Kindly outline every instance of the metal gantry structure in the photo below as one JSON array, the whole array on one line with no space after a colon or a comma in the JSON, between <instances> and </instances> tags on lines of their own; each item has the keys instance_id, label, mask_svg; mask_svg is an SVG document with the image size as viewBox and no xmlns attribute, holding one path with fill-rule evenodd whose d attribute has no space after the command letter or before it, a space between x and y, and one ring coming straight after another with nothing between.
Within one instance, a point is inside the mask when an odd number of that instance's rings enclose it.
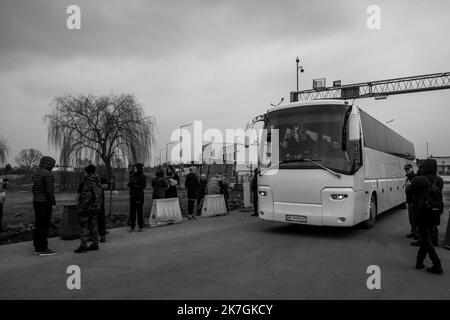
<instances>
[{"instance_id":1,"label":"metal gantry structure","mask_svg":"<svg viewBox=\"0 0 450 320\"><path fill-rule=\"evenodd\" d=\"M312 89L290 93L290 102L315 100L322 99L347 99L370 98L384 98L390 95L402 94L437 90L446 89L450 89L450 72L422 75L391 79L336 86Z\"/></svg>"}]
</instances>

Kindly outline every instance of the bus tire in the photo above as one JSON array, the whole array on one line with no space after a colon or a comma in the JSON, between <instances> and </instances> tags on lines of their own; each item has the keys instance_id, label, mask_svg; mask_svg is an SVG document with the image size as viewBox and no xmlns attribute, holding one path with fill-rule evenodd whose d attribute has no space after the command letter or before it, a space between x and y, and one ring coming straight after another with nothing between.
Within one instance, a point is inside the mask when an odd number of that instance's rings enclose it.
<instances>
[{"instance_id":1,"label":"bus tire","mask_svg":"<svg viewBox=\"0 0 450 320\"><path fill-rule=\"evenodd\" d=\"M365 221L364 222L363 226L367 229L369 229L373 227L375 223L376 219L377 211L377 205L375 196L372 194L369 206L369 219Z\"/></svg>"}]
</instances>

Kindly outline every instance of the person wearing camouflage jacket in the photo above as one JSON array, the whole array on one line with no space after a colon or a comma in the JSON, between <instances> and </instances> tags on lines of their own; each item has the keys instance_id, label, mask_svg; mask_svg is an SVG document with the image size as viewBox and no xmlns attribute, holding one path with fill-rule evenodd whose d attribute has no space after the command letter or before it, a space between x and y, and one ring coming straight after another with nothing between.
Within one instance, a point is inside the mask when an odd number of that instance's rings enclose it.
<instances>
[{"instance_id":1,"label":"person wearing camouflage jacket","mask_svg":"<svg viewBox=\"0 0 450 320\"><path fill-rule=\"evenodd\" d=\"M85 169L86 177L80 189L80 193L78 203L79 224L80 238L81 242L79 248L75 250L75 253L81 253L95 250L99 250L98 241L98 222L97 224L98 211L101 210L102 192L99 176L95 173L97 169L92 165L88 165ZM92 245L87 246L89 239L92 241Z\"/></svg>"},{"instance_id":2,"label":"person wearing camouflage jacket","mask_svg":"<svg viewBox=\"0 0 450 320\"><path fill-rule=\"evenodd\" d=\"M43 156L40 160L39 167L33 175L32 180L33 207L35 215L35 227L33 233L33 242L35 249L35 254L42 256L47 256L56 254L56 252L48 248L48 233L50 225L52 212L52 206L56 205L54 190L54 179L51 171L55 165L56 160L48 156Z\"/></svg>"}]
</instances>

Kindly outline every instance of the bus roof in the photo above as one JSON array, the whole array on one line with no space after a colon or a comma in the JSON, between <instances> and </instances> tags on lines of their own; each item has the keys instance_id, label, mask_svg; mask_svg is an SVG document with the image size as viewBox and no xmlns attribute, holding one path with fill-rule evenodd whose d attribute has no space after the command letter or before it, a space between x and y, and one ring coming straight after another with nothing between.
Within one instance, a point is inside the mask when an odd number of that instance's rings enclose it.
<instances>
[{"instance_id":1,"label":"bus roof","mask_svg":"<svg viewBox=\"0 0 450 320\"><path fill-rule=\"evenodd\" d=\"M296 102L285 104L267 109L267 113L274 111L291 108L294 107L306 106L317 105L343 105L348 104L348 100L332 99L328 99L324 100L316 100L300 102Z\"/></svg>"}]
</instances>

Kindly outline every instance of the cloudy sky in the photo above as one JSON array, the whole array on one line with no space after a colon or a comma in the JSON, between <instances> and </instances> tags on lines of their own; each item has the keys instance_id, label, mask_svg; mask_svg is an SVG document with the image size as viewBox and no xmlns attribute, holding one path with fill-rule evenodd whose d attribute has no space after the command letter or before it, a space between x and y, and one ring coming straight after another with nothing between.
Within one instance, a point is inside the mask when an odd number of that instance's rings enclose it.
<instances>
[{"instance_id":1,"label":"cloudy sky","mask_svg":"<svg viewBox=\"0 0 450 320\"><path fill-rule=\"evenodd\" d=\"M46 129L42 119L54 97L66 94L85 94L132 93L142 105L146 113L155 117L159 126L158 139L161 146L170 140L171 134L180 124L202 119L204 128L239 128L283 97L289 101L289 92L296 89L295 59L298 55L306 71L300 77L300 89L310 89L314 78L326 77L329 85L333 80L341 79L343 84L422 74L450 71L450 43L447 38L450 27L450 0L418 1L404 0L390 1L372 0L288 1L186 0L182 1L40 0L0 0L0 135L9 142L11 163L20 150L33 147L55 156L56 152L48 147ZM450 106L450 90L391 96L386 100L362 99L358 105L383 122L395 119L390 126L415 144L417 157L425 157L427 140L433 155L450 155L449 130ZM81 7L81 30L67 30L66 25L66 8L73 3ZM369 15L365 10L373 3L381 8L381 30L369 30L366 25Z\"/></svg>"}]
</instances>

